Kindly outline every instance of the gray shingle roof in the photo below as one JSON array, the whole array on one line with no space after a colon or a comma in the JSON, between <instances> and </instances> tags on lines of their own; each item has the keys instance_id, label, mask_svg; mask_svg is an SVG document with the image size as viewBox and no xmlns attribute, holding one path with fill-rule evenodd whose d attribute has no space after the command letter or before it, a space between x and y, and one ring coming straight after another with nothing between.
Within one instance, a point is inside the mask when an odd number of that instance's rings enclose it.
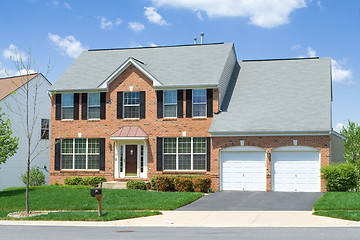
<instances>
[{"instance_id":1,"label":"gray shingle roof","mask_svg":"<svg viewBox=\"0 0 360 240\"><path fill-rule=\"evenodd\" d=\"M228 56L233 47L232 43L227 44L211 44L163 47L145 48L123 49L88 51L83 52L56 82L55 82L50 90L54 91L58 90L95 89L121 65L131 57L144 63L143 67L160 82L165 86L174 85L196 85L203 84L214 85L218 84Z\"/></svg>"},{"instance_id":2,"label":"gray shingle roof","mask_svg":"<svg viewBox=\"0 0 360 240\"><path fill-rule=\"evenodd\" d=\"M235 70L229 85L228 91L222 106L223 110L220 114L215 115L209 133L216 134L226 133L267 132L306 131L331 131L331 71L330 58L321 58L319 59L277 60L267 61L241 61Z\"/></svg>"}]
</instances>

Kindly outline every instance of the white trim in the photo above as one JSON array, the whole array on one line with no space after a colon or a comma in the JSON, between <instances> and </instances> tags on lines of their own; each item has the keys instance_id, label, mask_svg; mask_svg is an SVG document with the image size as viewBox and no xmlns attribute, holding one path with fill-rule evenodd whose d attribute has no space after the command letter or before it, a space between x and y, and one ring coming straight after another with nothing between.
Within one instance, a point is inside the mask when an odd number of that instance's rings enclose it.
<instances>
[{"instance_id":1,"label":"white trim","mask_svg":"<svg viewBox=\"0 0 360 240\"><path fill-rule=\"evenodd\" d=\"M108 77L97 87L100 88L107 88L110 83L115 79L132 64L133 65L140 71L145 75L151 80L153 81L153 86L161 86L162 84L153 76L137 63L134 59L130 57L121 65Z\"/></svg>"},{"instance_id":2,"label":"white trim","mask_svg":"<svg viewBox=\"0 0 360 240\"><path fill-rule=\"evenodd\" d=\"M302 146L296 145L298 146L284 146L276 148L273 149L272 152L319 152L319 149L311 147L306 146Z\"/></svg>"},{"instance_id":3,"label":"white trim","mask_svg":"<svg viewBox=\"0 0 360 240\"><path fill-rule=\"evenodd\" d=\"M310 136L317 135L330 135L330 131L282 131L264 132L260 131L252 132L215 132L209 131L211 137L226 137L255 136L304 136L308 135Z\"/></svg>"},{"instance_id":4,"label":"white trim","mask_svg":"<svg viewBox=\"0 0 360 240\"><path fill-rule=\"evenodd\" d=\"M192 89L205 89L210 88L214 89L218 88L218 84L193 84L191 85L167 85L155 86L153 87L157 90L162 90L179 89L185 89L183 90Z\"/></svg>"},{"instance_id":5,"label":"white trim","mask_svg":"<svg viewBox=\"0 0 360 240\"><path fill-rule=\"evenodd\" d=\"M262 148L254 146L234 146L232 147L225 148L219 151L223 152L265 152L266 150Z\"/></svg>"},{"instance_id":6,"label":"white trim","mask_svg":"<svg viewBox=\"0 0 360 240\"><path fill-rule=\"evenodd\" d=\"M339 133L333 130L332 129L331 134L332 134L336 136L341 138L342 140L346 140L346 137Z\"/></svg>"}]
</instances>

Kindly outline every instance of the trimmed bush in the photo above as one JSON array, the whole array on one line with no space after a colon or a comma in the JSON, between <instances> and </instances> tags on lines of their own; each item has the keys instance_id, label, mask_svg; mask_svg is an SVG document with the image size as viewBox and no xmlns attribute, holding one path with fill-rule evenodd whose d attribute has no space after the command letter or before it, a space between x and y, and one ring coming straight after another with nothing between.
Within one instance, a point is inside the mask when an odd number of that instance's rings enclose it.
<instances>
[{"instance_id":1,"label":"trimmed bush","mask_svg":"<svg viewBox=\"0 0 360 240\"><path fill-rule=\"evenodd\" d=\"M167 176L171 177L171 183L169 192L170 191L174 191L175 189L174 181L176 177L182 177L186 178L193 179L197 177L201 176L203 175L188 175L185 174L181 175L167 175ZM150 182L151 186L151 189L156 190L155 178L160 175L153 175Z\"/></svg>"},{"instance_id":2,"label":"trimmed bush","mask_svg":"<svg viewBox=\"0 0 360 240\"><path fill-rule=\"evenodd\" d=\"M192 192L193 190L193 183L191 179L190 178L180 177L176 177L174 181L175 189L180 192Z\"/></svg>"},{"instance_id":3,"label":"trimmed bush","mask_svg":"<svg viewBox=\"0 0 360 240\"><path fill-rule=\"evenodd\" d=\"M65 185L82 185L82 178L78 176L74 176L72 177L67 177L64 182Z\"/></svg>"},{"instance_id":4,"label":"trimmed bush","mask_svg":"<svg viewBox=\"0 0 360 240\"><path fill-rule=\"evenodd\" d=\"M128 182L127 180L126 187L128 189L134 189L143 190L147 190L147 187L145 182L140 180L129 180Z\"/></svg>"},{"instance_id":5,"label":"trimmed bush","mask_svg":"<svg viewBox=\"0 0 360 240\"><path fill-rule=\"evenodd\" d=\"M32 186L38 186L42 185L46 183L45 179L45 175L40 169L38 166L31 168L29 174L29 185ZM24 184L26 185L27 180L27 176L26 171L25 173L21 175L21 179Z\"/></svg>"},{"instance_id":6,"label":"trimmed bush","mask_svg":"<svg viewBox=\"0 0 360 240\"><path fill-rule=\"evenodd\" d=\"M206 193L210 191L209 190L211 185L211 179L210 177L202 176L198 176L193 179L194 189L197 192L202 192Z\"/></svg>"},{"instance_id":7,"label":"trimmed bush","mask_svg":"<svg viewBox=\"0 0 360 240\"><path fill-rule=\"evenodd\" d=\"M329 191L338 191L342 192L351 191L357 188L359 183L359 173L355 166L353 164L345 163L342 163L338 164L333 164L321 167L322 178L326 179L325 180L325 183L328 190Z\"/></svg>"},{"instance_id":8,"label":"trimmed bush","mask_svg":"<svg viewBox=\"0 0 360 240\"><path fill-rule=\"evenodd\" d=\"M172 188L172 178L171 176L163 175L157 175L154 180L156 188L156 190L161 191L170 191Z\"/></svg>"}]
</instances>

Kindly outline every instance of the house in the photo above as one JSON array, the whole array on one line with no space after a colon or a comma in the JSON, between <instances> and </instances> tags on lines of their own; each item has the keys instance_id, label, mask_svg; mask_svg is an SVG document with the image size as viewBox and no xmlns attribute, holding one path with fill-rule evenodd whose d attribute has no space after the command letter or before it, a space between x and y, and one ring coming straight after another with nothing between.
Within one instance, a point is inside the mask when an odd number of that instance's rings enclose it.
<instances>
[{"instance_id":1,"label":"house","mask_svg":"<svg viewBox=\"0 0 360 240\"><path fill-rule=\"evenodd\" d=\"M320 166L335 162L342 161L342 136L332 130L331 113L332 91L330 58L315 58L245 61L238 62L233 44L210 44L118 49L104 49L84 51L56 82L49 91L53 93L52 104L51 143L56 145L51 151L50 183L61 182L68 176L104 176L108 180L125 181L129 179L148 179L157 174L197 174L211 177L213 190L290 191L325 191L325 186L320 177Z\"/></svg>"},{"instance_id":2,"label":"house","mask_svg":"<svg viewBox=\"0 0 360 240\"><path fill-rule=\"evenodd\" d=\"M49 173L50 161L50 142L49 138L50 114L50 110L51 106L49 97L46 90L51 87L51 83L40 73L34 73L34 74L10 77L4 78L0 78L0 107L10 120L13 135L19 137L19 144L16 154L9 158L5 163L0 165L0 190L10 187L20 187L24 186L20 176L26 172L27 166L27 148L28 144L25 130L26 116L26 109L25 105L26 99L24 92L27 86L29 87L29 95L31 100L36 95L37 97L36 112L34 116L33 111L33 100L30 101L31 110L29 113L29 118L34 120L31 149L34 150L32 156L37 156L30 165L33 166L39 166L43 171L45 175L47 184L49 181Z\"/></svg>"}]
</instances>

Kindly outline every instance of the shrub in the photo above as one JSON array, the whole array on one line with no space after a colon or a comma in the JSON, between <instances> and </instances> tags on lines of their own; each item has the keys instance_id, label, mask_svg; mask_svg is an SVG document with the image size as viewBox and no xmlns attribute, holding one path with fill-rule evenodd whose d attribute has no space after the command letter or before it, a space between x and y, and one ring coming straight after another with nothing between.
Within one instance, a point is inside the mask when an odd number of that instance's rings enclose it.
<instances>
[{"instance_id":1,"label":"shrub","mask_svg":"<svg viewBox=\"0 0 360 240\"><path fill-rule=\"evenodd\" d=\"M81 184L83 185L87 185L97 187L99 184L107 181L105 177L95 176L89 176L91 177L86 177L82 179L82 183Z\"/></svg>"},{"instance_id":2,"label":"shrub","mask_svg":"<svg viewBox=\"0 0 360 240\"><path fill-rule=\"evenodd\" d=\"M82 185L82 178L78 176L74 176L72 177L67 177L64 182L65 185Z\"/></svg>"},{"instance_id":3,"label":"shrub","mask_svg":"<svg viewBox=\"0 0 360 240\"><path fill-rule=\"evenodd\" d=\"M170 191L172 188L172 178L171 176L161 175L157 175L154 180L156 188L156 190L161 191Z\"/></svg>"},{"instance_id":4,"label":"shrub","mask_svg":"<svg viewBox=\"0 0 360 240\"><path fill-rule=\"evenodd\" d=\"M197 192L205 192L205 193L209 192L209 191L211 184L211 178L209 177L204 176L200 176L193 179L194 189Z\"/></svg>"},{"instance_id":5,"label":"shrub","mask_svg":"<svg viewBox=\"0 0 360 240\"><path fill-rule=\"evenodd\" d=\"M180 177L176 177L174 181L175 189L180 192L189 192L193 191L193 184L191 179L190 178Z\"/></svg>"},{"instance_id":6,"label":"shrub","mask_svg":"<svg viewBox=\"0 0 360 240\"><path fill-rule=\"evenodd\" d=\"M147 188L146 183L144 181L138 180L129 180L128 182L127 180L126 187L127 189L131 189L146 190Z\"/></svg>"},{"instance_id":7,"label":"shrub","mask_svg":"<svg viewBox=\"0 0 360 240\"><path fill-rule=\"evenodd\" d=\"M40 169L38 166L31 168L29 174L29 186L38 186L42 185L46 183L45 180L45 175ZM25 173L21 175L21 179L24 184L26 185L27 180L27 176L26 171Z\"/></svg>"},{"instance_id":8,"label":"shrub","mask_svg":"<svg viewBox=\"0 0 360 240\"><path fill-rule=\"evenodd\" d=\"M151 189L156 190L156 188L155 179L157 175L153 175L151 178L150 182L151 188Z\"/></svg>"},{"instance_id":9,"label":"shrub","mask_svg":"<svg viewBox=\"0 0 360 240\"><path fill-rule=\"evenodd\" d=\"M323 174L322 178L324 178L326 186L329 191L342 191L340 192L351 191L358 187L359 181L359 173L355 166L352 164L346 163L343 163L339 164L333 164L321 167L321 173Z\"/></svg>"}]
</instances>

